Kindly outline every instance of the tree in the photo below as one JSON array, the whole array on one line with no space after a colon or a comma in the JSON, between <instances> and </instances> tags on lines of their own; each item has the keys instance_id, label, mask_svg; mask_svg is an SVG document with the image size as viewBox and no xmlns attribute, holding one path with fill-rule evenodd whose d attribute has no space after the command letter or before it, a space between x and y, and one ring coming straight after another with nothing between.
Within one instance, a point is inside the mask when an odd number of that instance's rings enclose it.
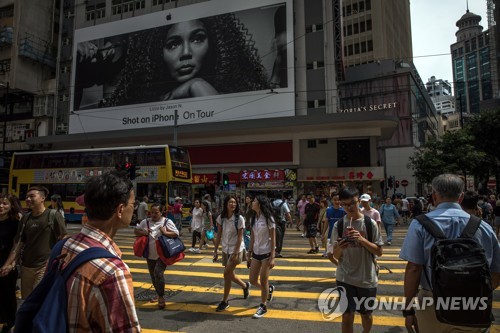
<instances>
[{"instance_id":1,"label":"tree","mask_svg":"<svg viewBox=\"0 0 500 333\"><path fill-rule=\"evenodd\" d=\"M414 169L414 176L421 182L426 183L430 183L435 176L444 173L455 173L462 174L465 178L469 174L475 174L480 168L486 158L486 154L482 151L478 151L474 145L473 137L465 130L459 130L452 132L446 132L442 137L431 139L423 145L421 149L414 153L409 162L408 167Z\"/></svg>"},{"instance_id":2,"label":"tree","mask_svg":"<svg viewBox=\"0 0 500 333\"><path fill-rule=\"evenodd\" d=\"M487 110L481 111L481 113L468 119L466 129L473 137L474 145L477 149L485 152L487 156L482 167L482 174L478 178L483 184L483 188L485 188L489 178L490 174L495 175L496 183L496 188L500 190L500 109L495 110Z\"/></svg>"}]
</instances>

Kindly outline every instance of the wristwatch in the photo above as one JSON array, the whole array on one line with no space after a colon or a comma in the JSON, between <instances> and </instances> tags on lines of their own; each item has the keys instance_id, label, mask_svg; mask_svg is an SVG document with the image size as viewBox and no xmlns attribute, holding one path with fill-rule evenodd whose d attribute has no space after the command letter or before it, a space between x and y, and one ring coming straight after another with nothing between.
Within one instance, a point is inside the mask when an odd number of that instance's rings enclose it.
<instances>
[{"instance_id":1,"label":"wristwatch","mask_svg":"<svg viewBox=\"0 0 500 333\"><path fill-rule=\"evenodd\" d=\"M412 308L408 310L402 310L402 313L404 317L410 316L414 316L415 314L415 310L416 309Z\"/></svg>"}]
</instances>

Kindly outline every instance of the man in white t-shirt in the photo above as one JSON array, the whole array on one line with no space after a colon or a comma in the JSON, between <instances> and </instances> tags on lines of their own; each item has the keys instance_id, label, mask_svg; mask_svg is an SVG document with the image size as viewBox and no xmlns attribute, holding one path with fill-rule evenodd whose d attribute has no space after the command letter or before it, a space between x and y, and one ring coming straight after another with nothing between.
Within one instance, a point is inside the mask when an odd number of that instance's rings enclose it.
<instances>
[{"instance_id":1,"label":"man in white t-shirt","mask_svg":"<svg viewBox=\"0 0 500 333\"><path fill-rule=\"evenodd\" d=\"M365 215L370 217L372 220L376 221L380 231L380 227L381 221L380 213L370 205L371 201L371 196L368 194L365 194L361 195L360 200L362 208L361 209L361 213Z\"/></svg>"},{"instance_id":2,"label":"man in white t-shirt","mask_svg":"<svg viewBox=\"0 0 500 333\"><path fill-rule=\"evenodd\" d=\"M142 221L147 218L148 204L147 206L148 198L149 197L145 196L142 198L142 202L139 205L137 209L137 218L139 222Z\"/></svg>"},{"instance_id":3,"label":"man in white t-shirt","mask_svg":"<svg viewBox=\"0 0 500 333\"><path fill-rule=\"evenodd\" d=\"M401 207L402 214L401 214L403 222L404 223L406 224L409 216L409 202L406 198L406 195L403 195L403 197L401 201L402 209Z\"/></svg>"},{"instance_id":4,"label":"man in white t-shirt","mask_svg":"<svg viewBox=\"0 0 500 333\"><path fill-rule=\"evenodd\" d=\"M161 213L159 203L155 203L151 205L151 218L143 219L134 230L134 234L137 236L149 236L147 262L149 272L153 285L158 296L158 307L162 310L165 306L164 294L165 292L165 282L164 273L166 269L166 266L160 258L156 249L156 241L161 234L162 233L170 237L179 237L179 232L174 223L169 219L164 218Z\"/></svg>"}]
</instances>

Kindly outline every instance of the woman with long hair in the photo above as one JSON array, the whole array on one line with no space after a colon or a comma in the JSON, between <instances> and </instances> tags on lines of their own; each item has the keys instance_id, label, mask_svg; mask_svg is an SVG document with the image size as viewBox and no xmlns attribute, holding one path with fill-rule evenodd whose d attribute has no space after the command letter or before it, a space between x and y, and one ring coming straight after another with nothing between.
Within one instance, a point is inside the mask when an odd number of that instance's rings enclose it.
<instances>
[{"instance_id":1,"label":"woman with long hair","mask_svg":"<svg viewBox=\"0 0 500 333\"><path fill-rule=\"evenodd\" d=\"M253 37L234 14L222 14L136 32L129 35L127 59L120 75L120 79L114 92L106 101L105 106L112 106L196 97L269 89L270 83L254 45Z\"/></svg>"},{"instance_id":2,"label":"woman with long hair","mask_svg":"<svg viewBox=\"0 0 500 333\"><path fill-rule=\"evenodd\" d=\"M61 196L57 194L53 194L50 199L51 201L51 203L50 208L54 209L61 214L63 218L65 217L64 208Z\"/></svg>"},{"instance_id":3,"label":"woman with long hair","mask_svg":"<svg viewBox=\"0 0 500 333\"><path fill-rule=\"evenodd\" d=\"M14 325L15 321L15 315L17 308L16 290L17 274L15 263L6 266L5 263L12 249L21 217L21 204L16 196L8 194L0 194L0 283L0 290L2 290L2 297L0 297L0 322L4 324L1 332L9 332Z\"/></svg>"},{"instance_id":4,"label":"woman with long hair","mask_svg":"<svg viewBox=\"0 0 500 333\"><path fill-rule=\"evenodd\" d=\"M248 298L250 284L245 282L234 273L235 267L243 261L244 248L243 239L243 233L245 226L244 218L239 214L240 210L238 202L235 196L229 195L225 197L221 214L217 219L218 231L215 245L213 261L217 261L218 257L218 248L222 241L222 265L225 266L224 273L224 292L223 299L215 310L219 312L225 310L229 307L228 300L232 282L238 284L243 290L244 299Z\"/></svg>"},{"instance_id":5,"label":"woman with long hair","mask_svg":"<svg viewBox=\"0 0 500 333\"><path fill-rule=\"evenodd\" d=\"M212 213L210 209L210 204L208 201L204 200L201 203L201 207L203 211L203 227L201 245L202 243L202 249L206 249L208 247L207 244L207 232L212 232L213 234L213 218ZM212 238L212 242L215 247L215 242L214 238Z\"/></svg>"},{"instance_id":6,"label":"woman with long hair","mask_svg":"<svg viewBox=\"0 0 500 333\"><path fill-rule=\"evenodd\" d=\"M251 218L251 237L248 258L250 262L250 268L249 279L251 284L261 289L261 303L252 318L262 318L267 312L267 302L272 300L275 287L269 284L269 280L270 270L275 266L276 228L275 222L272 216L271 206L267 197L263 195L257 195L252 203L252 210L255 212Z\"/></svg>"}]
</instances>

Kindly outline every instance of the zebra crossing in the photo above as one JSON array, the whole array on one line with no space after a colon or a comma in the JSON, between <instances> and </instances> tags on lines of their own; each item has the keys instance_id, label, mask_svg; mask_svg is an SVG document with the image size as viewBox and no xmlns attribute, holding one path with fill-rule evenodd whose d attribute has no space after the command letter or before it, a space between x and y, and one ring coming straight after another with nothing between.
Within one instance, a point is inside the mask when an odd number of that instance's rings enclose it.
<instances>
[{"instance_id":1,"label":"zebra crossing","mask_svg":"<svg viewBox=\"0 0 500 333\"><path fill-rule=\"evenodd\" d=\"M259 320L250 319L260 302L260 291L252 287L249 298L244 300L241 288L233 283L229 300L230 308L223 312L215 312L215 308L222 298L223 288L223 268L220 262L212 263L212 246L198 254L187 251L184 260L168 267L165 273L166 285L166 306L164 310L157 309L157 303L149 301L155 295L147 268L146 260L133 256L133 229L121 229L114 238L123 253L123 258L133 274L137 310L143 331L149 333L172 332L209 332L223 330L231 332L251 332L284 331L288 333L310 331L322 332L326 331L341 332L341 318L337 318L332 321L325 321L318 308L317 301L319 296L324 290L335 286L335 266L319 254L314 255L306 254L309 248L307 239L300 237L300 233L291 229L287 230L283 252L284 258L276 259L276 267L271 271L270 282L276 286L273 301L269 304L266 316ZM384 255L377 260L382 267L379 277L378 298L394 298L403 296L403 279L406 262L399 258L400 247L407 231L407 225L395 228L393 246L384 246ZM401 332L406 331L400 310L375 310L373 314L373 325L372 332ZM236 272L244 281L248 281L248 270L244 262L236 268ZM496 318L500 318L500 294L497 290L494 295L494 313ZM361 322L358 314L355 318L355 332L361 332ZM190 247L191 237L185 230L183 237L186 247ZM490 332L500 332L500 320L496 320Z\"/></svg>"}]
</instances>

